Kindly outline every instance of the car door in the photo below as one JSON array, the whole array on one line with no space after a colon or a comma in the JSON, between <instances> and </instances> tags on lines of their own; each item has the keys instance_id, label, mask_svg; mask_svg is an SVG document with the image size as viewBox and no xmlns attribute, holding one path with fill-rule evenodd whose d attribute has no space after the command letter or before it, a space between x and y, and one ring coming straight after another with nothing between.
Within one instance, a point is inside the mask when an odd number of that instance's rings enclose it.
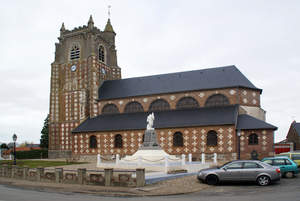
<instances>
[{"instance_id":1,"label":"car door","mask_svg":"<svg viewBox=\"0 0 300 201\"><path fill-rule=\"evenodd\" d=\"M241 181L255 181L257 176L261 171L263 167L258 164L254 162L244 162L242 170L241 179Z\"/></svg>"},{"instance_id":2,"label":"car door","mask_svg":"<svg viewBox=\"0 0 300 201\"><path fill-rule=\"evenodd\" d=\"M289 171L295 171L293 170L297 168L297 166L293 164L287 159L285 159L286 170L287 169Z\"/></svg>"},{"instance_id":3,"label":"car door","mask_svg":"<svg viewBox=\"0 0 300 201\"><path fill-rule=\"evenodd\" d=\"M282 174L288 171L290 169L286 166L285 161L285 159L279 158L281 159L274 159L274 161L273 165L279 167L280 167L281 171Z\"/></svg>"},{"instance_id":4,"label":"car door","mask_svg":"<svg viewBox=\"0 0 300 201\"><path fill-rule=\"evenodd\" d=\"M220 180L223 181L240 181L241 175L242 166L242 162L234 162L227 165L228 166L223 167L220 173Z\"/></svg>"}]
</instances>

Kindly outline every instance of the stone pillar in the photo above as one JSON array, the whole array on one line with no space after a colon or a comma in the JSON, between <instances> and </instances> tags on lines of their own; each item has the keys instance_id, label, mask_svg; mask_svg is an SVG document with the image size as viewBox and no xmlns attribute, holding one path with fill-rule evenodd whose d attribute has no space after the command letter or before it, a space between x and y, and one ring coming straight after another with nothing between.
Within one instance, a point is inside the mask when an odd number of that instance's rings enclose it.
<instances>
[{"instance_id":1,"label":"stone pillar","mask_svg":"<svg viewBox=\"0 0 300 201\"><path fill-rule=\"evenodd\" d=\"M169 154L165 155L165 165L166 167L169 166L169 155L167 155Z\"/></svg>"},{"instance_id":2,"label":"stone pillar","mask_svg":"<svg viewBox=\"0 0 300 201\"><path fill-rule=\"evenodd\" d=\"M23 179L26 180L27 175L29 168L28 166L23 166Z\"/></svg>"},{"instance_id":3,"label":"stone pillar","mask_svg":"<svg viewBox=\"0 0 300 201\"><path fill-rule=\"evenodd\" d=\"M139 155L138 158L138 166L141 166L142 164L142 156Z\"/></svg>"},{"instance_id":4,"label":"stone pillar","mask_svg":"<svg viewBox=\"0 0 300 201\"><path fill-rule=\"evenodd\" d=\"M44 168L42 167L37 167L37 181L40 182L41 182L41 179L44 174Z\"/></svg>"},{"instance_id":5,"label":"stone pillar","mask_svg":"<svg viewBox=\"0 0 300 201\"><path fill-rule=\"evenodd\" d=\"M16 174L18 170L16 165L12 165L12 178L15 178L15 174Z\"/></svg>"},{"instance_id":6,"label":"stone pillar","mask_svg":"<svg viewBox=\"0 0 300 201\"><path fill-rule=\"evenodd\" d=\"M8 172L8 165L3 165L2 168L2 177L5 177L6 172Z\"/></svg>"},{"instance_id":7,"label":"stone pillar","mask_svg":"<svg viewBox=\"0 0 300 201\"><path fill-rule=\"evenodd\" d=\"M217 153L214 153L214 163L217 163Z\"/></svg>"},{"instance_id":8,"label":"stone pillar","mask_svg":"<svg viewBox=\"0 0 300 201\"><path fill-rule=\"evenodd\" d=\"M84 168L80 169L78 169L78 184L84 184L84 179L86 176L86 169Z\"/></svg>"},{"instance_id":9,"label":"stone pillar","mask_svg":"<svg viewBox=\"0 0 300 201\"><path fill-rule=\"evenodd\" d=\"M137 168L136 171L136 175L137 187L140 187L145 186L145 168Z\"/></svg>"},{"instance_id":10,"label":"stone pillar","mask_svg":"<svg viewBox=\"0 0 300 201\"><path fill-rule=\"evenodd\" d=\"M119 162L119 158L120 158L119 154L116 154L116 163L118 166Z\"/></svg>"},{"instance_id":11,"label":"stone pillar","mask_svg":"<svg viewBox=\"0 0 300 201\"><path fill-rule=\"evenodd\" d=\"M113 169L112 168L103 169L105 170L105 186L111 186L111 182L113 175Z\"/></svg>"},{"instance_id":12,"label":"stone pillar","mask_svg":"<svg viewBox=\"0 0 300 201\"><path fill-rule=\"evenodd\" d=\"M185 165L185 154L182 154L182 165Z\"/></svg>"},{"instance_id":13,"label":"stone pillar","mask_svg":"<svg viewBox=\"0 0 300 201\"><path fill-rule=\"evenodd\" d=\"M61 176L63 175L63 168L55 168L55 181L56 183L60 183Z\"/></svg>"},{"instance_id":14,"label":"stone pillar","mask_svg":"<svg viewBox=\"0 0 300 201\"><path fill-rule=\"evenodd\" d=\"M101 157L99 153L97 156L97 162L98 164L101 163Z\"/></svg>"},{"instance_id":15,"label":"stone pillar","mask_svg":"<svg viewBox=\"0 0 300 201\"><path fill-rule=\"evenodd\" d=\"M205 155L206 154L202 153L202 163L205 163Z\"/></svg>"},{"instance_id":16,"label":"stone pillar","mask_svg":"<svg viewBox=\"0 0 300 201\"><path fill-rule=\"evenodd\" d=\"M189 157L189 162L192 162L192 154L190 152Z\"/></svg>"}]
</instances>

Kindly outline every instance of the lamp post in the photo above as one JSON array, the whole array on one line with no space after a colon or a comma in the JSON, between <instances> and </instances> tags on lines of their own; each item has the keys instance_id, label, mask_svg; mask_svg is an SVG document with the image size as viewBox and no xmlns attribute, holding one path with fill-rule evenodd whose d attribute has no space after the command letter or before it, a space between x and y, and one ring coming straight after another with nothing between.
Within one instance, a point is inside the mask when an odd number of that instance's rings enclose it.
<instances>
[{"instance_id":1,"label":"lamp post","mask_svg":"<svg viewBox=\"0 0 300 201\"><path fill-rule=\"evenodd\" d=\"M241 129L237 130L238 142L238 159L240 159L240 142L241 130L239 130Z\"/></svg>"},{"instance_id":2,"label":"lamp post","mask_svg":"<svg viewBox=\"0 0 300 201\"><path fill-rule=\"evenodd\" d=\"M16 144L17 136L15 133L12 137L12 138L14 142L14 165L16 165L16 148L15 150Z\"/></svg>"}]
</instances>

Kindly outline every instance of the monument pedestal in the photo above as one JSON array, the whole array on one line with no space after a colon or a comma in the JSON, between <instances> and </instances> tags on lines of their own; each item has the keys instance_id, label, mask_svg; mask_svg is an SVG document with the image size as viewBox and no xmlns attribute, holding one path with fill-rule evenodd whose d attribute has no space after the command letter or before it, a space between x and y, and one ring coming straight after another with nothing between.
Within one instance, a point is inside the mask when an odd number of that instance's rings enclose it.
<instances>
[{"instance_id":1,"label":"monument pedestal","mask_svg":"<svg viewBox=\"0 0 300 201\"><path fill-rule=\"evenodd\" d=\"M157 141L155 129L152 130L147 130L145 131L144 140L142 147L139 148L138 151L131 156L127 156L119 161L121 162L119 163L138 163L139 157L140 156L141 156L142 164L164 164L165 162L165 156L168 155L163 149L164 148L160 147ZM169 159L173 162L180 162L181 159L173 155L169 155Z\"/></svg>"}]
</instances>

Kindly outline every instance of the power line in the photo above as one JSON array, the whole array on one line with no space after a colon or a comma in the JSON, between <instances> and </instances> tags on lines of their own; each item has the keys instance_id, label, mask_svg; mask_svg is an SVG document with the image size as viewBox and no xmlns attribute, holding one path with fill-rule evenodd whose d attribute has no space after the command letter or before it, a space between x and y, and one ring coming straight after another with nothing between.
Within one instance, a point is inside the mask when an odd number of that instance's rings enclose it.
<instances>
[{"instance_id":1,"label":"power line","mask_svg":"<svg viewBox=\"0 0 300 201\"><path fill-rule=\"evenodd\" d=\"M11 140L12 139L7 137L7 136L0 133L0 136L7 139Z\"/></svg>"}]
</instances>

